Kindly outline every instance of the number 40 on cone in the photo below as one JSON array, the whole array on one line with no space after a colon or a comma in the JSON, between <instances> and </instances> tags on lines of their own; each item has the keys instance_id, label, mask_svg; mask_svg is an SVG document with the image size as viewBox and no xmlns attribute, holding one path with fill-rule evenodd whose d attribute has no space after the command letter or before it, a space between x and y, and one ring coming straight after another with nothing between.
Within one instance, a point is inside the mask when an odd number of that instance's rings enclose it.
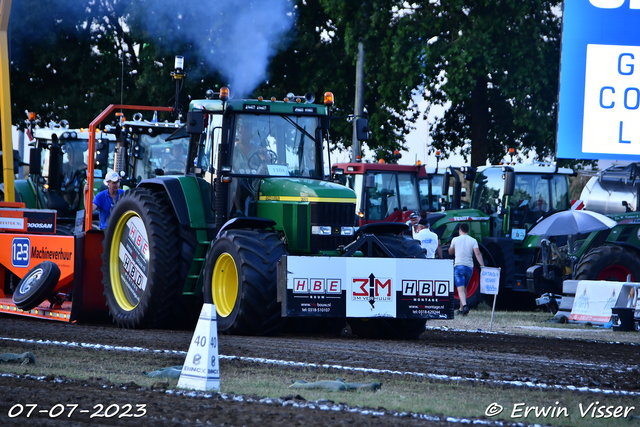
<instances>
[{"instance_id":1,"label":"number 40 on cone","mask_svg":"<svg viewBox=\"0 0 640 427\"><path fill-rule=\"evenodd\" d=\"M217 320L215 306L212 304L204 304L199 318L177 386L179 388L191 389L203 391L218 391L220 387L219 362L218 353Z\"/></svg>"}]
</instances>

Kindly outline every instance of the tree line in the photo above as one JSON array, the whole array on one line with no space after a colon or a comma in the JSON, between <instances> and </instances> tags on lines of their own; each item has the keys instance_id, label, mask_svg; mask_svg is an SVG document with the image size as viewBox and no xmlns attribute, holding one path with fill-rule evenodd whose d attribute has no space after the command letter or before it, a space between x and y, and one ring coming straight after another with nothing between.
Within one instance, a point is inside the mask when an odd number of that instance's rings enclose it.
<instances>
[{"instance_id":1,"label":"tree line","mask_svg":"<svg viewBox=\"0 0 640 427\"><path fill-rule=\"evenodd\" d=\"M560 53L561 0L429 0L409 2L397 0L365 0L357 2L338 0L263 0L200 2L169 0L13 0L9 34L13 123L24 129L27 111L36 111L42 123L67 119L73 127L86 127L108 104L174 105L175 87L170 78L175 55L184 55L186 75L179 102L186 106L190 98L203 98L206 90L228 85L244 96L275 96L281 100L289 91L299 95L312 91L318 100L326 90L337 95L335 115L350 115L354 108L358 43L364 46L364 107L371 131L369 147L377 158L393 161L393 151L405 149L406 137L416 121L425 119L427 112L418 110L415 96L423 96L430 106L448 106L443 116L429 126L431 150L441 149L445 156L458 150L475 166L501 160L511 147L523 155L533 151L542 159L554 154ZM352 131L349 122L334 121L331 132L338 147L350 148Z\"/></svg>"}]
</instances>

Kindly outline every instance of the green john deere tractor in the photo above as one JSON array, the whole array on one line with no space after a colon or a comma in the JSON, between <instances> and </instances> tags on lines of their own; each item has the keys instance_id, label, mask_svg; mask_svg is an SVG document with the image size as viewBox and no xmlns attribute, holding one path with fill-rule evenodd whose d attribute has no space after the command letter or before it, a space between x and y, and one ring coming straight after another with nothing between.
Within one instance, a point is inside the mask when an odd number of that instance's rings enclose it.
<instances>
[{"instance_id":1,"label":"green john deere tractor","mask_svg":"<svg viewBox=\"0 0 640 427\"><path fill-rule=\"evenodd\" d=\"M356 196L351 189L326 180L325 158L329 153L330 108L334 96L327 92L324 104L313 104L312 95L288 97L285 101L254 99L230 99L224 87L219 94L208 93L208 99L191 101L185 126L164 138L151 134L165 160L150 154L154 145L141 142L146 132L131 133L123 126L125 164L141 163L136 166L135 187L125 193L113 208L105 234L102 271L108 308L114 321L124 328L165 327L179 324L199 313L202 301L215 304L220 332L247 335L276 333L283 325L283 316L291 315L283 301L287 299L285 258L293 256L331 259L346 256L353 258L424 258L424 252L418 242L398 235L407 227L403 224L383 224L354 229ZM364 315L350 322L355 334L403 337L416 336L424 330L427 310L424 302L411 313L383 311L391 290L387 277L371 282L371 296L360 301L371 308L371 320ZM349 311L316 309L317 303L311 302L303 315L324 323L329 315L333 328L343 326ZM322 288L307 287L304 298L330 301L334 283L323 279ZM454 312L446 289L438 316L449 319ZM178 142L186 148L183 159L169 158ZM358 136L366 138L366 119L357 119ZM369 295L369 289L362 285L352 293ZM344 301L347 291L344 285L338 292ZM408 292L416 288L409 282Z\"/></svg>"}]
</instances>

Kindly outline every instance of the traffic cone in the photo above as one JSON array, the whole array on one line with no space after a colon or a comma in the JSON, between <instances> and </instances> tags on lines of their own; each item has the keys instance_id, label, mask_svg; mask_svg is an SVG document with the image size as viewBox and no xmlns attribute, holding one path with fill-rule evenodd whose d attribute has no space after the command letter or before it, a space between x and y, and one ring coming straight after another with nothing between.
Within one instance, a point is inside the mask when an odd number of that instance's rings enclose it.
<instances>
[{"instance_id":1,"label":"traffic cone","mask_svg":"<svg viewBox=\"0 0 640 427\"><path fill-rule=\"evenodd\" d=\"M217 322L215 306L212 304L204 304L189 348L188 352L177 386L179 388L193 389L202 391L219 390L220 384L218 349Z\"/></svg>"}]
</instances>

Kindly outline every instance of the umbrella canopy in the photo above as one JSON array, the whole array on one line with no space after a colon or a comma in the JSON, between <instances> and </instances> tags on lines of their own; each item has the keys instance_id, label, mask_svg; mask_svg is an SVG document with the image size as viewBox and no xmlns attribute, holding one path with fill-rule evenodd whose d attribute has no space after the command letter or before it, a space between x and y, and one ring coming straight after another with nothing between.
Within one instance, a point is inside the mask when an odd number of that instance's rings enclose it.
<instances>
[{"instance_id":1,"label":"umbrella canopy","mask_svg":"<svg viewBox=\"0 0 640 427\"><path fill-rule=\"evenodd\" d=\"M553 214L536 224L529 232L530 235L557 236L569 236L588 233L613 228L618 223L604 215L595 212L583 210L568 210Z\"/></svg>"}]
</instances>

